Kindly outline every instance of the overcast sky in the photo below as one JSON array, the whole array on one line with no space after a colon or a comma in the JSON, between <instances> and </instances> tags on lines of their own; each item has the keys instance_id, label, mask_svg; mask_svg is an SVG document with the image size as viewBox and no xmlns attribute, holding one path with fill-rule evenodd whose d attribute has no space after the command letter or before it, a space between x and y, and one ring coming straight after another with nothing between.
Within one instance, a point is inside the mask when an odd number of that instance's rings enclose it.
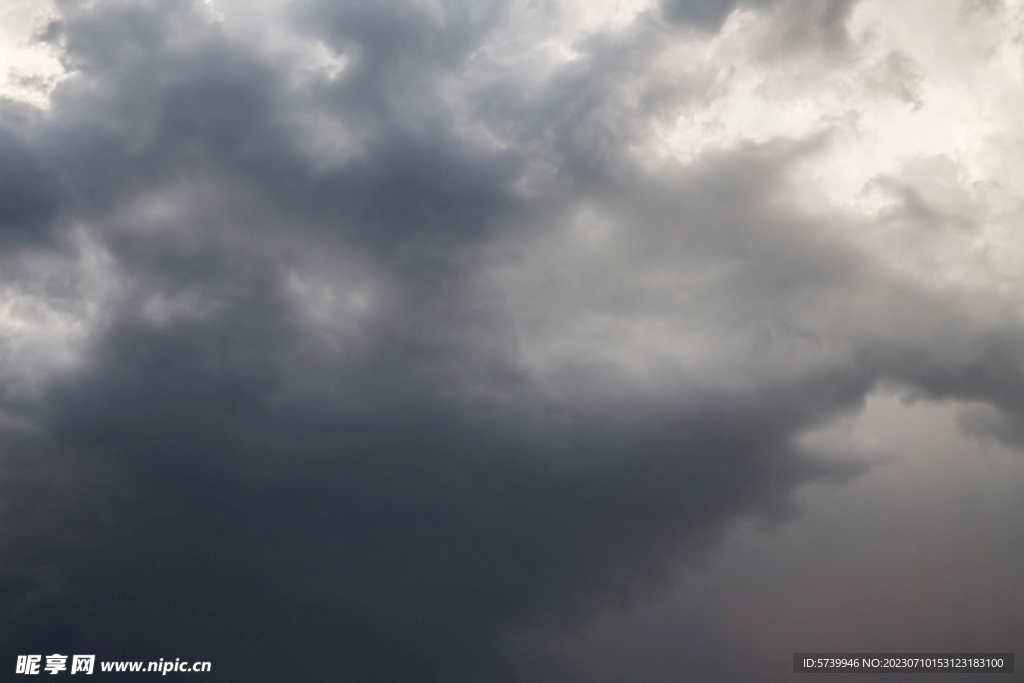
<instances>
[{"instance_id":1,"label":"overcast sky","mask_svg":"<svg viewBox=\"0 0 1024 683\"><path fill-rule=\"evenodd\" d=\"M484 683L584 683L791 680L794 651L1024 652L1024 2L1020 0L98 0L5 0L0 20L0 666L7 671L17 654L95 654L99 660L210 660L210 680Z\"/></svg>"}]
</instances>

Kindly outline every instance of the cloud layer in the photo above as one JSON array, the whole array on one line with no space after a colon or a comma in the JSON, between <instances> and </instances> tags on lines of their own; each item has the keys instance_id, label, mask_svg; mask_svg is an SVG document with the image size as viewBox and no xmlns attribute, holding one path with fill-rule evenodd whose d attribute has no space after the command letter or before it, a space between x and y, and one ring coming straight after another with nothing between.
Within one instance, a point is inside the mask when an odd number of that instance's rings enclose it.
<instances>
[{"instance_id":1,"label":"cloud layer","mask_svg":"<svg viewBox=\"0 0 1024 683\"><path fill-rule=\"evenodd\" d=\"M1013 229L1024 186L1011 146L1023 101L1006 85L1021 74L1021 9L1015 5L942 3L919 36L901 34L921 10L912 3L792 2L561 3L418 1L362 3L60 2L36 29L36 47L58 52L65 74L41 85L45 108L10 93L0 109L0 425L3 442L3 652L94 652L105 659L212 659L220 680L508 680L503 641L541 623L567 629L667 584L680 564L704 557L738 518L786 519L795 487L817 479L846 480L865 465L819 459L799 437L863 406L872 390L886 385L987 406L964 424L1019 447L1024 380L1020 239Z\"/></svg>"}]
</instances>

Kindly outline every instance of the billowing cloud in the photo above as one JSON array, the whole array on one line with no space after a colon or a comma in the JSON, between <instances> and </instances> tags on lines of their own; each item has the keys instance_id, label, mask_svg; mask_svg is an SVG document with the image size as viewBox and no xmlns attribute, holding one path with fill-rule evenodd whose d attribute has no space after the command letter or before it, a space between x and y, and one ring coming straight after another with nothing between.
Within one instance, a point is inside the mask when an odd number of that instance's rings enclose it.
<instances>
[{"instance_id":1,"label":"billowing cloud","mask_svg":"<svg viewBox=\"0 0 1024 683\"><path fill-rule=\"evenodd\" d=\"M1013 231L1024 187L1014 153L1022 103L1010 86L1021 71L1020 7L940 2L924 22L911 2L480 2L400 0L386 3L62 1L40 20L25 48L59 53L63 71L30 97L8 89L0 115L0 340L0 424L3 440L3 653L95 652L102 659L210 659L222 680L504 680L517 676L502 657L508 636L543 625L564 630L670 583L680 565L706 557L738 519L785 520L802 483L847 480L868 467L856 454L829 460L804 436L858 410L880 386L971 403L960 424L1017 445L1024 391L1019 236Z\"/></svg>"}]
</instances>

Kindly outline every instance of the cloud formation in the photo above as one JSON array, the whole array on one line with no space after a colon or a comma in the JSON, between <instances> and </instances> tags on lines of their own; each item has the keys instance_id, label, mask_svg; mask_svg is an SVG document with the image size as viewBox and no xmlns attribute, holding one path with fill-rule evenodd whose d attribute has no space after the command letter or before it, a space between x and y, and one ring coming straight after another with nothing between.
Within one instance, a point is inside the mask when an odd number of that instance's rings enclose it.
<instances>
[{"instance_id":1,"label":"cloud formation","mask_svg":"<svg viewBox=\"0 0 1024 683\"><path fill-rule=\"evenodd\" d=\"M785 519L796 486L820 479L845 480L865 466L816 459L799 437L861 406L872 389L888 384L989 406L970 426L1017 445L1024 390L1019 241L1012 228L1024 181L1008 149L1021 104L1002 87L1020 68L1019 7L943 3L920 38L901 39L898 28L914 21L914 3L794 2L552 3L403 0L379 3L60 1L37 32L36 43L58 51L66 73L40 108L8 96L0 111L0 340L0 418L4 458L2 653L92 651L107 659L187 658L213 661L221 680L498 681L515 677L502 658L505 637L544 622L570 627L669 583L678 565L704 556L738 518ZM962 66L935 41L945 22L958 31ZM965 82L980 76L974 98L958 103Z\"/></svg>"}]
</instances>

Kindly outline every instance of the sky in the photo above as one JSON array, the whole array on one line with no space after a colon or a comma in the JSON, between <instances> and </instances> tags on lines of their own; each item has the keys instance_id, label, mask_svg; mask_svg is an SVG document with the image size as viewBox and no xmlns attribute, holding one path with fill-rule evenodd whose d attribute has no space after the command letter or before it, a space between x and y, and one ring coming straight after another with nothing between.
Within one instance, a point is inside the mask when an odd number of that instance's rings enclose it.
<instances>
[{"instance_id":1,"label":"sky","mask_svg":"<svg viewBox=\"0 0 1024 683\"><path fill-rule=\"evenodd\" d=\"M0 668L24 654L95 654L98 660L209 660L208 680L505 683L833 680L792 671L793 652L1024 652L1024 2L1016 0L84 0L5 0L0 11ZM922 681L920 676L845 674L851 680Z\"/></svg>"}]
</instances>

